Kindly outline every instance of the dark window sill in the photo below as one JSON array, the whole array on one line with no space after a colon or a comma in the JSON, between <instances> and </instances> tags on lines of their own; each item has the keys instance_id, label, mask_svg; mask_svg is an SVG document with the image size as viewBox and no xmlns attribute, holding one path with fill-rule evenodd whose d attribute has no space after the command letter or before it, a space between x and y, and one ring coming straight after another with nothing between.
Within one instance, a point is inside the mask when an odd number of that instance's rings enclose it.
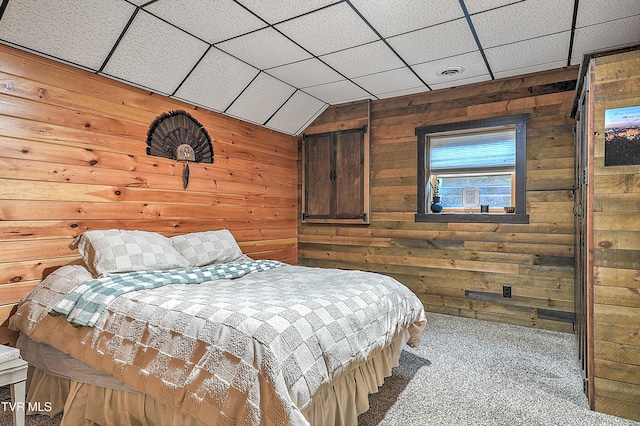
<instances>
[{"instance_id":1,"label":"dark window sill","mask_svg":"<svg viewBox=\"0 0 640 426\"><path fill-rule=\"evenodd\" d=\"M527 224L529 223L529 215L527 214L485 213L431 213L427 214L415 214L415 222L439 222L482 223L504 223Z\"/></svg>"}]
</instances>

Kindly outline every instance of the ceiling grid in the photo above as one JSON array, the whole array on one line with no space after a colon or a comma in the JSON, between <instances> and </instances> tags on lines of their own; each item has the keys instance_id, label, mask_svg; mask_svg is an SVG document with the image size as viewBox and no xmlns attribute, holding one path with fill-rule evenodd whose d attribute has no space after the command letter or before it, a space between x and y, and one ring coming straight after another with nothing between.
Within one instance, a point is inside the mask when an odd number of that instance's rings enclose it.
<instances>
[{"instance_id":1,"label":"ceiling grid","mask_svg":"<svg viewBox=\"0 0 640 426\"><path fill-rule=\"evenodd\" d=\"M245 0L39 0L2 0L0 7L0 42L158 93L291 135L297 135L329 105L365 99L382 99L580 64L584 54L640 43L640 3L636 0L429 0Z\"/></svg>"}]
</instances>

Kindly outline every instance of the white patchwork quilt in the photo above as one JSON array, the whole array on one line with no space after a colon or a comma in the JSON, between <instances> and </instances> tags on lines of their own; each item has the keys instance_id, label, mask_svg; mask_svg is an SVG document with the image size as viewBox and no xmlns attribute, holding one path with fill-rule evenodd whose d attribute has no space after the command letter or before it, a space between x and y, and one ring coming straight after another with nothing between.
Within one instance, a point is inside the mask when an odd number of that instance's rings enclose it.
<instances>
[{"instance_id":1,"label":"white patchwork quilt","mask_svg":"<svg viewBox=\"0 0 640 426\"><path fill-rule=\"evenodd\" d=\"M10 328L26 333L33 340L46 343L116 377L131 387L208 424L284 425L308 424L301 412L311 402L312 396L350 368L363 362L389 344L399 332L424 319L423 307L419 299L406 287L390 277L367 272L285 266L262 272L254 272L237 279L224 279L196 284L172 284L157 288L131 292L117 297L99 317L94 327L74 327L62 316L48 316L49 310L67 293L81 283L92 278L84 266L72 265L62 267L47 277L31 294L24 298L10 322Z\"/></svg>"}]
</instances>

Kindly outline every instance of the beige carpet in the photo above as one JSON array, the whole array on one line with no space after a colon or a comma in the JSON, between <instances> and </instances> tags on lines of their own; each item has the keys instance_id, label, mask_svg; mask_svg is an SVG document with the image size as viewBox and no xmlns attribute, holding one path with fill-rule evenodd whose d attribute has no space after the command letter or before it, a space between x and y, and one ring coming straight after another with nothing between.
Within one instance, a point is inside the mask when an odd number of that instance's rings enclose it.
<instances>
[{"instance_id":1,"label":"beige carpet","mask_svg":"<svg viewBox=\"0 0 640 426\"><path fill-rule=\"evenodd\" d=\"M370 410L359 417L359 426L389 425L406 426L420 425L439 426L518 426L573 426L640 426L640 423L591 411L582 390L582 383L576 351L576 343L574 335L436 314L428 314L428 325L419 349L406 348L401 357L400 364L377 393L370 396ZM27 416L27 425L49 426L61 424L59 418L50 419L43 416ZM11 412L0 410L0 425L11 425ZM7 401L10 397L7 389L0 389L0 401Z\"/></svg>"},{"instance_id":2,"label":"beige carpet","mask_svg":"<svg viewBox=\"0 0 640 426\"><path fill-rule=\"evenodd\" d=\"M577 426L640 425L640 423L591 411L583 392L575 335L436 314L428 314L428 324L420 347L416 349L408 348L401 354L400 364L376 394L370 397L371 409L359 417L361 426L385 425L411 426L416 425L443 426L461 425L478 426L552 425Z\"/></svg>"}]
</instances>

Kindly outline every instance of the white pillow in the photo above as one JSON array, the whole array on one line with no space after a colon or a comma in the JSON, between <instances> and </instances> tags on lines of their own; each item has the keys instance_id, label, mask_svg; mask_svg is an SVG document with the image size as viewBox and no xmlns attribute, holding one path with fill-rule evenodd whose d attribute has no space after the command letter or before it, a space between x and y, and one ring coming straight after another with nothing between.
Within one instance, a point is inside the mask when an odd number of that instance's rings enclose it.
<instances>
[{"instance_id":1,"label":"white pillow","mask_svg":"<svg viewBox=\"0 0 640 426\"><path fill-rule=\"evenodd\" d=\"M242 256L242 252L231 232L225 229L222 230L198 232L175 236L171 237L170 239L174 246L187 260L192 266L197 267L213 264L220 264L236 260Z\"/></svg>"},{"instance_id":2,"label":"white pillow","mask_svg":"<svg viewBox=\"0 0 640 426\"><path fill-rule=\"evenodd\" d=\"M75 238L70 246L71 249L77 249L91 272L97 276L134 271L185 268L189 266L189 262L173 247L170 239L157 233L144 231L111 229L105 230L86 231Z\"/></svg>"}]
</instances>

